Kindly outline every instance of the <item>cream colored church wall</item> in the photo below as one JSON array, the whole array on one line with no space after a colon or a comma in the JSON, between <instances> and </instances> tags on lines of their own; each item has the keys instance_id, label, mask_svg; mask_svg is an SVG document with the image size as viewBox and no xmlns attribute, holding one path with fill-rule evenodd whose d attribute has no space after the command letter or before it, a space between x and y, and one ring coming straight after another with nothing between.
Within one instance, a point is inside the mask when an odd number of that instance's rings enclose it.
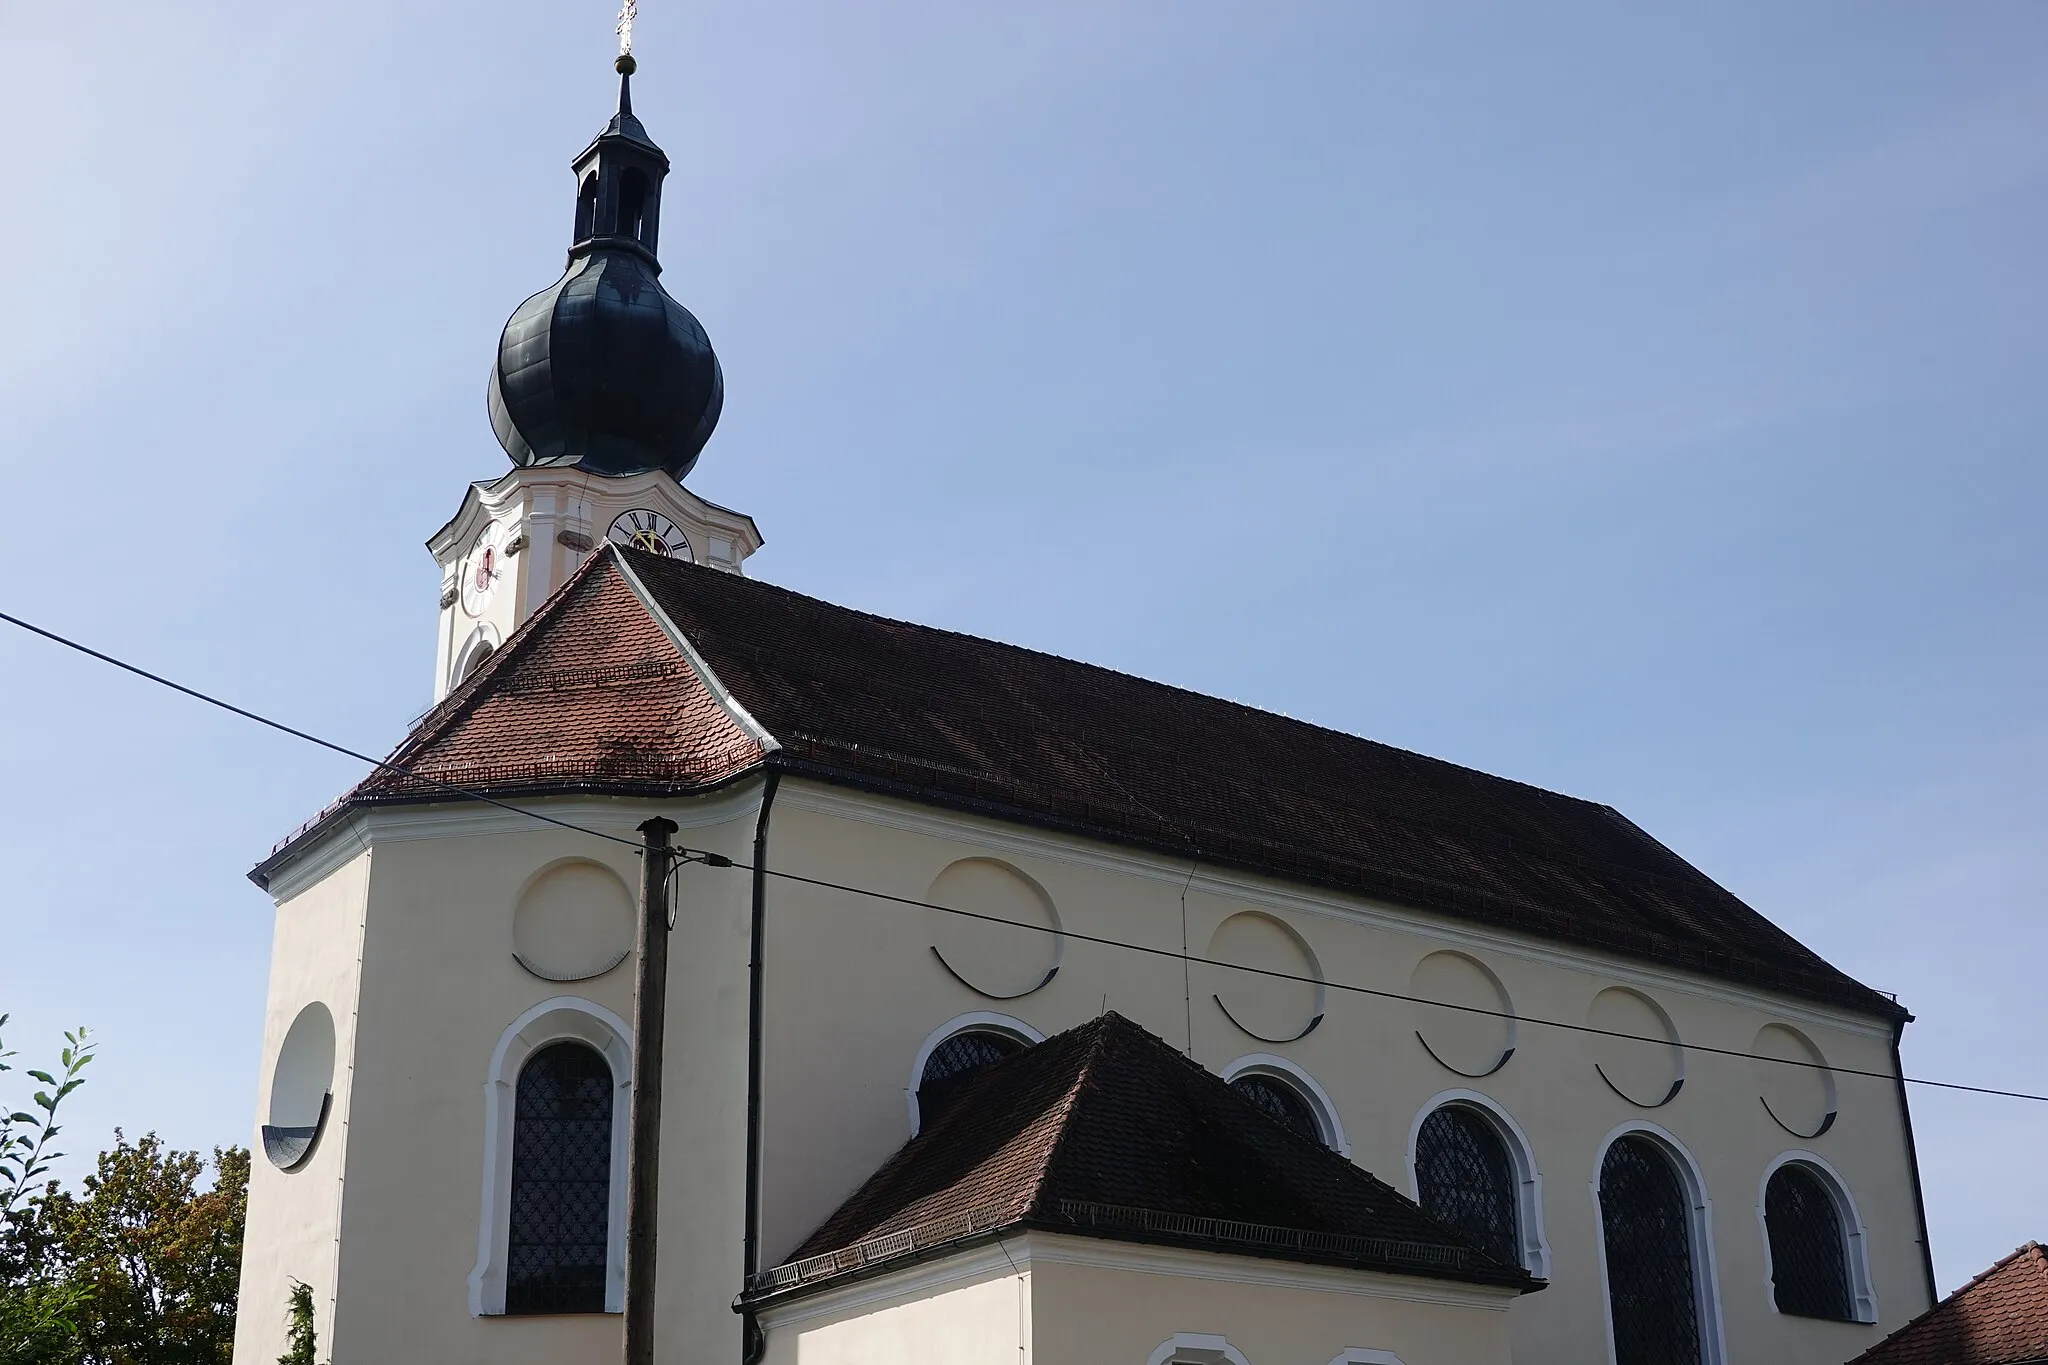
<instances>
[{"instance_id":1,"label":"cream colored church wall","mask_svg":"<svg viewBox=\"0 0 2048 1365\"><path fill-rule=\"evenodd\" d=\"M1652 1110L1623 1101L1592 1070L1598 1042L1523 1022L1508 1065L1479 1081L1452 1075L1415 1041L1418 1024L1450 1051L1473 1043L1411 1004L1325 991L1323 1023L1295 1043L1257 1042L1226 1018L1214 995L1263 1032L1314 1006L1311 989L1068 940L1054 979L1012 1001L986 1000L947 973L931 949L937 944L971 978L1005 993L1034 985L1050 962L1047 936L978 929L932 912L771 878L765 1085L765 1253L774 1264L908 1137L913 1061L941 1024L969 1012L1001 1013L1049 1035L1115 1007L1218 1071L1254 1052L1297 1066L1326 1093L1353 1159L1406 1191L1412 1131L1432 1097L1457 1089L1488 1096L1526 1133L1538 1176L1552 1287L1517 1302L1507 1315L1518 1361L1606 1359L1601 1251L1593 1189L1601 1144L1625 1123L1654 1124L1696 1158L1706 1196L1724 1360L1841 1361L1925 1306L1902 1129L1891 1083L1839 1075L1835 1126L1810 1142L1787 1136L1762 1109L1750 1062L1690 1052L1678 1097ZM385 809L364 825L375 855L350 859L340 833L328 845L334 868L279 908L264 1068L304 996L327 999L339 1031L335 1113L308 1166L289 1175L256 1162L239 1365L269 1365L282 1348L281 1304L289 1277L314 1284L335 1365L403 1358L508 1362L608 1359L616 1350L617 1318L476 1318L468 1297L483 1205L484 1081L505 1028L543 999L574 994L629 1019L630 967L574 984L539 981L511 960L510 917L528 878L561 858L594 858L637 887L633 851L475 807ZM1661 1003L1683 1039L1743 1052L1766 1021L1793 1023L1837 1066L1888 1070L1888 1033L1877 1021L1368 903L1325 896L790 780L776 803L770 866L915 899L976 881L939 880L960 859L992 860L1030 877L1068 930L1179 951L1184 936L1195 953L1308 951L1324 978L1406 993L1424 957L1455 948L1492 969L1522 1019L1586 1020L1602 990L1625 983ZM748 876L694 866L683 871L672 970L663 1183L663 1335L689 1353L736 1351L744 1133ZM1758 1206L1765 1169L1792 1149L1809 1150L1840 1174L1861 1213L1880 1322L1870 1326L1791 1320L1771 1308ZM749 858L758 784L709 802L666 806L690 843ZM653 806L590 802L560 808L627 836ZM1242 935L1244 913L1270 916Z\"/></svg>"},{"instance_id":2,"label":"cream colored church wall","mask_svg":"<svg viewBox=\"0 0 2048 1365\"><path fill-rule=\"evenodd\" d=\"M303 1282L313 1289L317 1332L326 1341L334 1323L338 1225L350 1113L348 1084L356 1038L355 1000L371 856L363 851L343 861L324 880L276 906L256 1110L259 1126L269 1111L275 1061L288 1030L304 1008L316 1002L326 1006L334 1023L333 1104L315 1147L296 1171L285 1173L266 1160L259 1131L250 1135L253 1157L234 1358L269 1365L285 1348L285 1311L292 1282Z\"/></svg>"},{"instance_id":3,"label":"cream colored church wall","mask_svg":"<svg viewBox=\"0 0 2048 1365\"><path fill-rule=\"evenodd\" d=\"M1169 1342L1181 1345L1175 1359L1255 1365L1326 1365L1341 1358L1385 1365L1390 1355L1404 1365L1510 1365L1508 1291L1370 1274L1263 1259L1217 1255L1031 1232L918 1263L765 1310L769 1365L1156 1365Z\"/></svg>"},{"instance_id":4,"label":"cream colored church wall","mask_svg":"<svg viewBox=\"0 0 2048 1365\"><path fill-rule=\"evenodd\" d=\"M1032 1234L1028 1248L1034 1361L1096 1365L1146 1365L1173 1338L1220 1338L1249 1365L1326 1365L1345 1358L1384 1363L1390 1354L1403 1365L1510 1365L1510 1291L1494 1291L1411 1278L1371 1275L1260 1259L1177 1251ZM1188 1360L1214 1360L1190 1351Z\"/></svg>"},{"instance_id":5,"label":"cream colored church wall","mask_svg":"<svg viewBox=\"0 0 2048 1365\"><path fill-rule=\"evenodd\" d=\"M1625 1082L1661 1060L1615 1056L1597 1039L1528 1022L1597 1020L1595 997L1619 985L1653 999L1684 1041L1747 1053L1767 1022L1797 1027L1835 1067L1890 1072L1889 1026L1850 1013L1376 904L1339 898L794 781L779 797L769 858L774 868L922 900L945 869L962 858L997 858L1042 886L1067 930L1179 951L1185 894L1186 943L1203 956L1227 919L1252 911L1297 935L1324 979L1406 994L1423 959L1447 949L1470 955L1494 973L1518 1017L1513 1056L1495 1075L1469 1080L1435 1061L1415 1038L1420 1025L1451 1051L1462 1041L1437 1010L1328 989L1320 1026L1294 1043L1259 1042L1233 1024L1213 998L1219 994L1262 1033L1313 1007L1312 988L1232 974L1069 940L1054 980L1017 1000L992 1001L953 979L932 953L934 943L964 953L962 922L927 911L784 881L771 883L765 1094L766 1249L770 1264L784 1255L910 1135L907 1092L917 1051L945 1021L977 1010L1010 1016L1048 1035L1114 1007L1218 1071L1251 1053L1294 1063L1327 1092L1353 1159L1409 1194L1411 1134L1433 1098L1454 1090L1487 1096L1526 1134L1537 1177L1552 1286L1511 1310L1518 1360L1605 1360L1605 1294L1595 1189L1599 1156L1611 1135L1630 1124L1657 1129L1698 1163L1722 1360L1842 1361L1927 1307L1902 1120L1891 1081L1836 1075L1836 1121L1826 1134L1804 1141L1781 1129L1764 1109L1751 1061L1686 1051L1679 1094L1656 1108L1629 1103L1599 1078L1596 1059ZM1811 1152L1841 1176L1861 1218L1879 1322L1869 1326L1780 1316L1771 1303L1759 1206L1766 1168L1790 1151ZM1049 960L1045 938L996 929L1013 943L1003 993L1031 983ZM1253 955L1286 938L1232 940ZM1001 952L977 968L1003 975Z\"/></svg>"},{"instance_id":6,"label":"cream colored church wall","mask_svg":"<svg viewBox=\"0 0 2048 1365\"><path fill-rule=\"evenodd\" d=\"M1031 1365L1032 1294L1030 1276L986 1251L866 1282L763 1314L767 1365Z\"/></svg>"},{"instance_id":7,"label":"cream colored church wall","mask_svg":"<svg viewBox=\"0 0 2048 1365\"><path fill-rule=\"evenodd\" d=\"M509 1025L542 1002L566 996L587 1000L631 1025L631 958L593 979L555 983L530 974L513 959L513 911L530 879L565 860L595 861L637 896L639 859L632 849L477 808L407 807L371 813L367 833L377 852L368 890L345 1189L340 1202L339 1316L321 1335L335 1365L374 1365L395 1360L547 1365L616 1359L622 1321L616 1315L476 1316L468 1280L478 1260L486 1145L485 1084L494 1052ZM668 1065L670 1097L665 1108L660 1331L682 1358L737 1354L740 1325L729 1304L739 1282L746 1013L747 885L743 876L687 868L679 877L678 925L671 958ZM689 843L743 857L750 851L755 790L714 802L665 806ZM636 841L635 825L656 810L623 803L559 806L565 817ZM282 1347L252 1335L238 1352L237 1365L269 1365ZM252 1200L252 1246L269 1243L254 1221L281 1202L260 1190ZM326 1187L331 1229L337 1192L330 1173ZM294 960L301 949L280 940L279 961ZM627 1121L622 1091L614 1122Z\"/></svg>"}]
</instances>

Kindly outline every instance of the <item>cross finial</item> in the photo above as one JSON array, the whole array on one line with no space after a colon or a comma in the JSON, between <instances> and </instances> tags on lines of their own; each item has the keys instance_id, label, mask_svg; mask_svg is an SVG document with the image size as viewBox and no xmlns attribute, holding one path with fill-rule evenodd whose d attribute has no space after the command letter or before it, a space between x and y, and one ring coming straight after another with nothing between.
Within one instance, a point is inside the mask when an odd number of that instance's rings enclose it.
<instances>
[{"instance_id":1,"label":"cross finial","mask_svg":"<svg viewBox=\"0 0 2048 1365\"><path fill-rule=\"evenodd\" d=\"M637 0L622 0L616 31L619 39L619 61L622 65L632 61L633 27L637 14Z\"/></svg>"}]
</instances>

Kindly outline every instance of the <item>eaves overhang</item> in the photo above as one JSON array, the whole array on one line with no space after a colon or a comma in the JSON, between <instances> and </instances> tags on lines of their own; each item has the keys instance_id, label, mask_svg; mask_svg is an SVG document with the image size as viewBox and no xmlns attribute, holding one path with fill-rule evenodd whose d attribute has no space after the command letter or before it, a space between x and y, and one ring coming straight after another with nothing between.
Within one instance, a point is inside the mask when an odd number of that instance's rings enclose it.
<instances>
[{"instance_id":1,"label":"eaves overhang","mask_svg":"<svg viewBox=\"0 0 2048 1365\"><path fill-rule=\"evenodd\" d=\"M1085 839L1244 874L1273 878L1322 891L1373 897L1395 904L1508 927L1523 908L1514 902L1371 869L1323 866L1296 850L1233 847L1207 831L1198 844L1180 827L1162 823L1150 837L1132 831L1127 811L1110 814L1077 801L1067 811L1022 806L990 794L935 783L906 772L898 777L877 772L888 764L870 750L858 769L820 757L812 737L792 733L771 760L782 771L831 785ZM1655 951L1614 941L1611 935L1573 932L1571 927L1523 925L1519 931L1544 940L1568 942L1635 960L1772 990L1901 1024L1915 1018L1903 1005L1857 982L1842 990L1759 964L1696 950L1664 946Z\"/></svg>"}]
</instances>

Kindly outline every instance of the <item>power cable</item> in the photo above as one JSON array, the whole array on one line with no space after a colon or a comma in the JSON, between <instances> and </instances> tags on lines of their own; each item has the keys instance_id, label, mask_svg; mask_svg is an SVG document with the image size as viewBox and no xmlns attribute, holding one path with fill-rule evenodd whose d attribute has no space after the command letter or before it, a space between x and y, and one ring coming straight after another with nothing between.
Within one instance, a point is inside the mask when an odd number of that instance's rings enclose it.
<instances>
[{"instance_id":1,"label":"power cable","mask_svg":"<svg viewBox=\"0 0 2048 1365\"><path fill-rule=\"evenodd\" d=\"M404 777L433 784L442 790L533 818L558 827L641 850L640 842L585 827L505 802L478 791L371 756L269 718L167 678L2 611L0 620L87 656L197 700L298 739Z\"/></svg>"},{"instance_id":2,"label":"power cable","mask_svg":"<svg viewBox=\"0 0 2048 1365\"><path fill-rule=\"evenodd\" d=\"M1640 1035L1414 996L1404 993L1241 964L1064 929L1017 921L765 867L766 876L991 924L1066 937L1078 941L1177 961L1327 988L1347 993L1426 1006L1589 1035L1674 1047L1689 1051L1974 1094L2048 1103L2048 1095L1928 1079L1796 1059L1765 1057L1739 1050ZM359 752L191 688L1 611L0 620L154 683L311 744L442 789L537 821L643 852L641 843L563 820ZM714 852L673 846L671 877L688 863L753 872L755 866Z\"/></svg>"},{"instance_id":3,"label":"power cable","mask_svg":"<svg viewBox=\"0 0 2048 1365\"><path fill-rule=\"evenodd\" d=\"M1049 926L1018 921L768 868L767 876L1016 929L1022 929L1131 952L1373 997L1585 1034L1672 1047L1708 1054L1891 1081L1902 1079L1891 1073L1795 1059L1768 1057L1735 1049L1628 1033L1509 1012L1418 997L1409 994L1231 962ZM1904 1076L1906 1083L1928 1087L2047 1103L2048 1095ZM752 872L753 866L718 854L693 851L684 861Z\"/></svg>"}]
</instances>

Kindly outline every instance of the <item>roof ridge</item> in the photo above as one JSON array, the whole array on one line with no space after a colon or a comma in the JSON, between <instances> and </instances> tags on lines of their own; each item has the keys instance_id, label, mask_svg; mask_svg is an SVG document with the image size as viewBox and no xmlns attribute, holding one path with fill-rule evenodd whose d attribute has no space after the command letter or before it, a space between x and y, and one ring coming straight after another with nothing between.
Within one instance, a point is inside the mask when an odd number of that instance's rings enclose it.
<instances>
[{"instance_id":1,"label":"roof ridge","mask_svg":"<svg viewBox=\"0 0 2048 1365\"><path fill-rule=\"evenodd\" d=\"M1088 1092L1105 1055L1113 1031L1112 1021L1122 1021L1123 1017L1109 1010L1079 1027L1095 1029L1095 1036L1090 1038L1075 1068L1074 1079L1053 1109L1054 1136L1032 1180L1029 1200L1025 1201L1023 1212L1026 1216L1040 1211L1054 1167L1068 1144L1073 1132L1073 1120L1084 1094Z\"/></svg>"},{"instance_id":2,"label":"roof ridge","mask_svg":"<svg viewBox=\"0 0 2048 1365\"><path fill-rule=\"evenodd\" d=\"M1092 671L1277 721L1321 735L1372 745L1391 754L1488 782L1503 783L1580 806L1612 810L1606 803L1491 772L1364 735L1111 666L982 635L892 617L834 602L760 579L726 575L752 587L792 597L880 625L922 634L963 640L1009 652L1051 660L1063 665ZM618 547L623 555L639 557L663 567L664 571L719 573L723 571L627 547Z\"/></svg>"},{"instance_id":3,"label":"roof ridge","mask_svg":"<svg viewBox=\"0 0 2048 1365\"><path fill-rule=\"evenodd\" d=\"M2048 1260L2041 1255L2043 1249L2040 1243L2031 1240L2022 1244L1940 1300L1936 1307L1955 1299L2019 1261L2031 1252L2036 1253L2034 1257L2037 1267L2048 1273Z\"/></svg>"}]
</instances>

